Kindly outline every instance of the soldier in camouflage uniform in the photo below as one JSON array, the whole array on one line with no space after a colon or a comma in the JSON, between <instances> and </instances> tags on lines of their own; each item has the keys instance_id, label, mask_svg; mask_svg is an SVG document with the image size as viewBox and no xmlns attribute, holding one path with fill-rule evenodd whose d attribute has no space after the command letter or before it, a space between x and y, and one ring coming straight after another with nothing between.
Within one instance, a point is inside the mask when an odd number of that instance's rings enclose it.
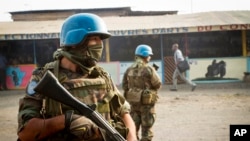
<instances>
[{"instance_id":1,"label":"soldier in camouflage uniform","mask_svg":"<svg viewBox=\"0 0 250 141\"><path fill-rule=\"evenodd\" d=\"M90 106L95 105L98 112L108 121L129 141L136 141L135 126L132 118L129 113L130 111L130 105L120 93L112 81L107 72L97 65L97 62L101 57L103 46L102 40L110 37L110 33L108 33L104 21L99 17L93 14L85 13L80 13L68 17L63 24L60 36L60 48L54 54L55 61L48 63L43 68L38 68L34 71L26 90L26 95L20 99L18 118L18 140L23 141L33 141L37 140L48 141L101 141L106 140L106 135L104 130L99 127L88 118L79 114L77 110L51 99L33 90L46 72L46 71L50 70L58 80L74 97Z\"/></svg>"},{"instance_id":2,"label":"soldier in camouflage uniform","mask_svg":"<svg viewBox=\"0 0 250 141\"><path fill-rule=\"evenodd\" d=\"M156 114L155 111L155 104L158 98L157 92L161 86L161 81L154 68L148 64L151 58L151 55L153 55L151 47L147 45L142 44L137 47L135 51L135 63L127 69L125 73L123 78L122 85L124 91L124 95L127 100L131 105L131 115L136 124L136 128L137 138L139 141L139 137L138 133L141 126L141 141L151 141L153 137L152 127L155 121Z\"/></svg>"}]
</instances>

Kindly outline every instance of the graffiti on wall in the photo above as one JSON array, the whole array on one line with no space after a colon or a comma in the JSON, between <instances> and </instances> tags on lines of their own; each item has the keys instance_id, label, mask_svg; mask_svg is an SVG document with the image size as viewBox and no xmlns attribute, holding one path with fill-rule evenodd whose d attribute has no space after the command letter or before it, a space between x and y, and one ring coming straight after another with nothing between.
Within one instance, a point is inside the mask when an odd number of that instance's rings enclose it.
<instances>
[{"instance_id":1,"label":"graffiti on wall","mask_svg":"<svg viewBox=\"0 0 250 141\"><path fill-rule=\"evenodd\" d=\"M205 75L206 78L209 78L219 76L220 78L224 78L222 77L225 76L226 72L226 62L222 60L218 62L217 62L215 58L212 62L212 64L207 67L207 73Z\"/></svg>"},{"instance_id":2,"label":"graffiti on wall","mask_svg":"<svg viewBox=\"0 0 250 141\"><path fill-rule=\"evenodd\" d=\"M6 79L7 87L10 89L24 89L28 83L30 78L32 74L32 72L35 68L37 66L33 65L18 65L16 66L9 66L7 69L7 81Z\"/></svg>"}]
</instances>

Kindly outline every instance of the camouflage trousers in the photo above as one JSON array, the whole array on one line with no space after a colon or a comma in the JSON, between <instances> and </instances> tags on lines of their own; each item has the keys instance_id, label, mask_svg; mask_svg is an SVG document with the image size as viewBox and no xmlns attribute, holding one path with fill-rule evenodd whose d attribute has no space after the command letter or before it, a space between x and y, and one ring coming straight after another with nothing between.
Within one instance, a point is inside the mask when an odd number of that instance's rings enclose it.
<instances>
[{"instance_id":1,"label":"camouflage trousers","mask_svg":"<svg viewBox=\"0 0 250 141\"><path fill-rule=\"evenodd\" d=\"M143 141L152 141L153 135L152 127L155 122L156 115L155 110L155 106L153 105L146 105L136 104L132 104L131 107L131 115L135 123L136 127L136 132L138 140ZM141 128L141 140L139 136L139 131Z\"/></svg>"}]
</instances>

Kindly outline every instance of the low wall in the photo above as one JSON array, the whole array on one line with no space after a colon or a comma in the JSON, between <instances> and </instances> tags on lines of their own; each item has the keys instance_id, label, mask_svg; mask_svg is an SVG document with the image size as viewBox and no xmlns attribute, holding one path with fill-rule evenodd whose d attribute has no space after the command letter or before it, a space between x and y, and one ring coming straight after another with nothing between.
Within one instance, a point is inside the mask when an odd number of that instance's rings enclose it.
<instances>
[{"instance_id":1,"label":"low wall","mask_svg":"<svg viewBox=\"0 0 250 141\"><path fill-rule=\"evenodd\" d=\"M190 70L186 72L188 78L192 80L198 78L204 78L206 73L207 73L207 67L211 64L214 59L218 62L222 60L226 62L226 73L224 77L225 78L235 78L240 80L243 81L244 73L245 72L250 72L250 58L248 57L227 57L229 58L205 58L189 59L190 66ZM25 65L9 66L7 69L7 87L10 89L24 89L26 86L31 76L33 70L35 69L36 65L34 64L29 64ZM98 63L109 73L113 80L116 85L120 85L122 81L124 73L129 66L132 65L133 61L129 61L131 62L108 62L110 63L102 62ZM148 64L152 65L154 63L160 67L157 71L157 72L162 82L164 82L164 71L163 62L160 60L153 60Z\"/></svg>"},{"instance_id":2,"label":"low wall","mask_svg":"<svg viewBox=\"0 0 250 141\"><path fill-rule=\"evenodd\" d=\"M190 70L187 72L190 79L202 78L203 77L204 79L206 72L207 74L207 67L213 63L211 62L215 59L216 59L217 62L221 61L225 61L226 63L226 73L224 77L225 78L235 78L243 81L244 73L245 72L249 71L247 67L249 63L249 59L246 57L227 57L229 58L213 58L195 59L189 59L190 65Z\"/></svg>"}]
</instances>

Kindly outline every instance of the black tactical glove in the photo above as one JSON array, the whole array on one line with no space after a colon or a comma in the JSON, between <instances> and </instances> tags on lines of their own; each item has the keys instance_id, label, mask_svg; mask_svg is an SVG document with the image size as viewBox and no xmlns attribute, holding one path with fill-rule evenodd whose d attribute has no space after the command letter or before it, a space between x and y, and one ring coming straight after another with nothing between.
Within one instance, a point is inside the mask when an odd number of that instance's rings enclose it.
<instances>
[{"instance_id":1,"label":"black tactical glove","mask_svg":"<svg viewBox=\"0 0 250 141\"><path fill-rule=\"evenodd\" d=\"M75 115L73 111L67 111L65 114L65 127L66 131L67 131L76 136L77 138L82 139L88 141L105 141L105 131L99 128L89 119L84 116L81 116L76 114Z\"/></svg>"}]
</instances>

